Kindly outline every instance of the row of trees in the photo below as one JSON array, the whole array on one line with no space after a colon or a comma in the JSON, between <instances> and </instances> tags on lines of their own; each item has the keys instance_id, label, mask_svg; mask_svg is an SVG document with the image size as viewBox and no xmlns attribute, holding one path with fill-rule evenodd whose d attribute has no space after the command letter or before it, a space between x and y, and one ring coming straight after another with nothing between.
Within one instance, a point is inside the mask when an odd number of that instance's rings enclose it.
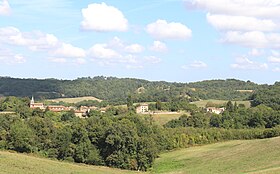
<instances>
[{"instance_id":1,"label":"row of trees","mask_svg":"<svg viewBox=\"0 0 280 174\"><path fill-rule=\"evenodd\" d=\"M207 128L214 127L218 128L235 129L258 128L272 128L276 126L280 125L280 112L273 109L264 105L260 105L256 107L253 107L248 109L244 107L238 107L237 105L233 105L228 103L226 109L226 111L221 114L207 113L199 112L193 113L192 112L190 116L184 115L178 119L172 120L164 126L173 128L178 127L184 127Z\"/></svg>"},{"instance_id":2,"label":"row of trees","mask_svg":"<svg viewBox=\"0 0 280 174\"><path fill-rule=\"evenodd\" d=\"M29 119L22 119L17 115L6 114L0 116L0 148L14 150L19 152L34 153L38 153L47 157L76 162L98 165L103 165L125 169L138 170L144 171L151 167L155 158L158 156L159 152L170 148L165 137L163 129L151 123L150 119L146 119L135 116L121 116L117 117L105 115L92 117L86 119L72 118L65 121L52 121L45 113L42 117L30 115Z\"/></svg>"}]
</instances>

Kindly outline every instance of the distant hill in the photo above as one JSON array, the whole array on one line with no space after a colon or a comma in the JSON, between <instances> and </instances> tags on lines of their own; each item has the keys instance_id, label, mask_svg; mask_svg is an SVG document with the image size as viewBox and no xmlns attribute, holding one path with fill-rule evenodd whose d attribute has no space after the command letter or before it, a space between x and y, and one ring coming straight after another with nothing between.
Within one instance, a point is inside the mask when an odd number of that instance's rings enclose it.
<instances>
[{"instance_id":1,"label":"distant hill","mask_svg":"<svg viewBox=\"0 0 280 174\"><path fill-rule=\"evenodd\" d=\"M0 96L8 96L29 97L33 95L34 97L44 99L51 99L65 97L76 97L93 96L99 99L114 102L125 102L128 95L132 95L135 102L162 101L168 101L173 98L186 98L192 101L203 99L237 100L244 100L251 96L254 91L264 88L266 85L261 85L248 81L247 82L234 79L220 80L212 80L190 83L174 83L162 81L149 81L140 79L97 76L92 78L89 77L72 80L44 79L23 79L7 77L0 77ZM251 92L244 92L245 89Z\"/></svg>"}]
</instances>

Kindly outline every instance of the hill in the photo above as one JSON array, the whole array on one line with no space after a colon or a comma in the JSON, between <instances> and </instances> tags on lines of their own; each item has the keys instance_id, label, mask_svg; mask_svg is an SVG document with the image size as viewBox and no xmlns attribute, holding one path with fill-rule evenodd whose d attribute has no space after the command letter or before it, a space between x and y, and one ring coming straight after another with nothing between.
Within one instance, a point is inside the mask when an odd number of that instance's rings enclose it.
<instances>
[{"instance_id":1,"label":"hill","mask_svg":"<svg viewBox=\"0 0 280 174\"><path fill-rule=\"evenodd\" d=\"M13 153L5 151L0 151L0 174L14 174L18 173L31 174L52 174L56 173L63 174L77 173L82 174L119 174L142 173L140 172L136 172L130 171L111 168L105 167L85 165L74 163L61 162L56 160L45 159L23 154Z\"/></svg>"},{"instance_id":2,"label":"hill","mask_svg":"<svg viewBox=\"0 0 280 174\"><path fill-rule=\"evenodd\" d=\"M228 173L263 173L267 174L280 173L280 137L275 138L256 140L242 140L232 141L190 148L178 150L162 154L156 161L152 171L152 173L191 173L202 174L213 173L217 174L219 173L223 174Z\"/></svg>"},{"instance_id":3,"label":"hill","mask_svg":"<svg viewBox=\"0 0 280 174\"><path fill-rule=\"evenodd\" d=\"M263 88L265 85L259 85L249 81L246 82L234 79L220 80L210 80L192 83L175 83L160 81L149 81L140 79L97 76L99 77L89 77L72 80L44 79L23 79L7 77L0 77L0 96L14 96L21 97L32 96L43 99L50 99L63 97L68 98L89 96L93 96L101 100L107 100L105 101L125 103L128 95L132 95L135 102L139 102L160 101L164 102L168 101L172 98L182 97L187 98L191 101L211 99L230 100L244 100L251 96L252 92ZM244 92L244 90L250 91L250 92Z\"/></svg>"}]
</instances>

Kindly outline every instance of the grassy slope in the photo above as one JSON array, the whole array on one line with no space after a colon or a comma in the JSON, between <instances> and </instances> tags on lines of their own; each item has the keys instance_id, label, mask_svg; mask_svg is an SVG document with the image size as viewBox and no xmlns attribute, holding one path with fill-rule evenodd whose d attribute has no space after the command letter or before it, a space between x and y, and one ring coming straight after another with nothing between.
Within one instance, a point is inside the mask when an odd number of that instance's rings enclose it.
<instances>
[{"instance_id":1,"label":"grassy slope","mask_svg":"<svg viewBox=\"0 0 280 174\"><path fill-rule=\"evenodd\" d=\"M189 173L202 174L213 173L217 174L234 173L259 173L265 174L280 173L280 137L275 138L258 140L242 140L232 141L220 143L197 147L194 147L175 151L163 154L156 160L152 173Z\"/></svg>"},{"instance_id":2,"label":"grassy slope","mask_svg":"<svg viewBox=\"0 0 280 174\"><path fill-rule=\"evenodd\" d=\"M182 115L184 114L155 114L151 116L153 117L153 119L155 122L161 124L159 125L163 125L173 119L177 119Z\"/></svg>"},{"instance_id":3,"label":"grassy slope","mask_svg":"<svg viewBox=\"0 0 280 174\"><path fill-rule=\"evenodd\" d=\"M22 173L27 174L56 174L54 173L61 174L93 174L91 173L98 174L124 174L137 173L141 174L141 172L137 172L115 169L104 167L86 165L61 162L55 160L45 159L23 154L13 153L8 152L4 151L0 151L0 174L18 174Z\"/></svg>"},{"instance_id":4,"label":"grassy slope","mask_svg":"<svg viewBox=\"0 0 280 174\"><path fill-rule=\"evenodd\" d=\"M204 100L193 102L191 103L197 105L199 107L205 107L208 102L211 102L215 104L223 104L229 102L225 100L216 100L210 99L212 100ZM237 104L244 104L248 109L250 106L250 101L237 101L236 100ZM232 101L234 105L234 103L235 101Z\"/></svg>"},{"instance_id":5,"label":"grassy slope","mask_svg":"<svg viewBox=\"0 0 280 174\"><path fill-rule=\"evenodd\" d=\"M103 101L97 98L88 96L89 97L84 97L68 98L60 98L48 100L49 101L56 102L60 102L60 101L68 103L76 103L86 100L92 100Z\"/></svg>"}]
</instances>

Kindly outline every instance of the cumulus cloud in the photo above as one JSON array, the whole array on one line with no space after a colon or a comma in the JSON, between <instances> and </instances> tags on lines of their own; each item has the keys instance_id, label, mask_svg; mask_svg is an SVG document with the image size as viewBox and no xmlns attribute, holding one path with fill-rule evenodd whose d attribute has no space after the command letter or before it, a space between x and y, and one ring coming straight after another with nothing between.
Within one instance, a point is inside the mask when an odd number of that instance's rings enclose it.
<instances>
[{"instance_id":1,"label":"cumulus cloud","mask_svg":"<svg viewBox=\"0 0 280 174\"><path fill-rule=\"evenodd\" d=\"M82 12L83 20L81 23L81 28L85 30L92 30L101 32L114 31L120 31L122 32L127 30L128 28L128 22L127 20L121 11L115 7L111 6L110 6L105 3L97 4L99 3L92 3L94 4L89 4L87 8L82 9Z\"/></svg>"},{"instance_id":2,"label":"cumulus cloud","mask_svg":"<svg viewBox=\"0 0 280 174\"><path fill-rule=\"evenodd\" d=\"M25 57L22 55L17 53L13 53L11 50L7 49L0 48L0 63L11 64L18 64L25 63L26 61Z\"/></svg>"},{"instance_id":3,"label":"cumulus cloud","mask_svg":"<svg viewBox=\"0 0 280 174\"><path fill-rule=\"evenodd\" d=\"M222 14L246 16L256 17L267 18L272 18L279 17L280 15L280 4L279 0L245 0L247 1L241 0L222 0L224 1L218 0L185 0L186 3L189 8L203 9L209 12L218 14Z\"/></svg>"},{"instance_id":4,"label":"cumulus cloud","mask_svg":"<svg viewBox=\"0 0 280 174\"><path fill-rule=\"evenodd\" d=\"M11 14L11 9L9 4L7 0L2 0L4 1L0 2L0 17L1 15L6 16Z\"/></svg>"},{"instance_id":5,"label":"cumulus cloud","mask_svg":"<svg viewBox=\"0 0 280 174\"><path fill-rule=\"evenodd\" d=\"M133 44L129 45L125 47L125 51L131 53L139 53L143 52L145 48L142 46L138 44Z\"/></svg>"},{"instance_id":6,"label":"cumulus cloud","mask_svg":"<svg viewBox=\"0 0 280 174\"><path fill-rule=\"evenodd\" d=\"M143 58L145 59L145 61L152 64L157 64L161 62L161 59L157 57L153 56L147 56Z\"/></svg>"},{"instance_id":7,"label":"cumulus cloud","mask_svg":"<svg viewBox=\"0 0 280 174\"><path fill-rule=\"evenodd\" d=\"M168 50L168 49L165 43L164 43L160 41L154 41L152 47L151 45L150 50L157 52L164 52Z\"/></svg>"},{"instance_id":8,"label":"cumulus cloud","mask_svg":"<svg viewBox=\"0 0 280 174\"><path fill-rule=\"evenodd\" d=\"M207 19L209 23L217 29L220 30L228 30L247 31L273 31L279 29L279 26L271 20L263 19L259 19L252 17L240 16L220 15L213 15L209 13L207 15Z\"/></svg>"},{"instance_id":9,"label":"cumulus cloud","mask_svg":"<svg viewBox=\"0 0 280 174\"><path fill-rule=\"evenodd\" d=\"M192 64L187 65L183 65L182 68L185 69L199 69L206 68L209 66L207 64L202 61L196 60L191 63Z\"/></svg>"},{"instance_id":10,"label":"cumulus cloud","mask_svg":"<svg viewBox=\"0 0 280 174\"><path fill-rule=\"evenodd\" d=\"M118 58L122 56L114 50L109 48L108 48L107 44L96 44L90 48L89 51L89 56L94 58L107 59Z\"/></svg>"},{"instance_id":11,"label":"cumulus cloud","mask_svg":"<svg viewBox=\"0 0 280 174\"><path fill-rule=\"evenodd\" d=\"M248 52L249 57L250 56L259 56L264 54L264 51L263 50L259 50L259 49L254 48L252 49Z\"/></svg>"},{"instance_id":12,"label":"cumulus cloud","mask_svg":"<svg viewBox=\"0 0 280 174\"><path fill-rule=\"evenodd\" d=\"M247 0L249 1L239 0L186 0L187 7L191 9L200 9L208 12L206 17L209 23L216 29L221 32L221 39L224 43L228 43L235 44L252 48L280 48L280 25L279 21L280 17L280 0Z\"/></svg>"},{"instance_id":13,"label":"cumulus cloud","mask_svg":"<svg viewBox=\"0 0 280 174\"><path fill-rule=\"evenodd\" d=\"M246 57L242 56L244 57L238 57L236 58L236 62L233 64L231 64L231 67L235 69L250 70L264 70L268 68L268 65L265 63L261 63L250 60Z\"/></svg>"},{"instance_id":14,"label":"cumulus cloud","mask_svg":"<svg viewBox=\"0 0 280 174\"><path fill-rule=\"evenodd\" d=\"M59 56L69 57L78 58L85 57L86 55L86 54L85 50L81 49L82 48L74 47L74 46L70 44L62 43L61 47L60 47L53 52L54 55Z\"/></svg>"},{"instance_id":15,"label":"cumulus cloud","mask_svg":"<svg viewBox=\"0 0 280 174\"><path fill-rule=\"evenodd\" d=\"M271 71L276 72L280 72L280 68L278 67L275 68Z\"/></svg>"},{"instance_id":16,"label":"cumulus cloud","mask_svg":"<svg viewBox=\"0 0 280 174\"><path fill-rule=\"evenodd\" d=\"M146 30L148 34L157 39L187 39L191 37L192 35L192 31L186 26L180 23L174 22L167 23L169 22L160 19L155 22L147 25Z\"/></svg>"},{"instance_id":17,"label":"cumulus cloud","mask_svg":"<svg viewBox=\"0 0 280 174\"><path fill-rule=\"evenodd\" d=\"M15 46L20 46L28 49L35 52L42 51L48 53L48 56L53 58L47 59L53 62L59 62L63 63L62 59L69 58L84 58L86 55L86 51L81 48L76 47L70 44L60 41L57 37L52 34L45 33L38 31L27 32L23 32L18 29L14 27L3 27L5 28L0 28L0 43L7 44ZM20 57L17 58L20 60Z\"/></svg>"},{"instance_id":18,"label":"cumulus cloud","mask_svg":"<svg viewBox=\"0 0 280 174\"><path fill-rule=\"evenodd\" d=\"M222 42L229 43L238 44L249 47L258 48L279 48L280 46L280 33L264 33L260 31L243 32L235 31L230 31L225 33L223 39L221 39Z\"/></svg>"},{"instance_id":19,"label":"cumulus cloud","mask_svg":"<svg viewBox=\"0 0 280 174\"><path fill-rule=\"evenodd\" d=\"M268 62L273 63L280 63L280 57L277 57L271 56L269 57L268 58Z\"/></svg>"}]
</instances>

